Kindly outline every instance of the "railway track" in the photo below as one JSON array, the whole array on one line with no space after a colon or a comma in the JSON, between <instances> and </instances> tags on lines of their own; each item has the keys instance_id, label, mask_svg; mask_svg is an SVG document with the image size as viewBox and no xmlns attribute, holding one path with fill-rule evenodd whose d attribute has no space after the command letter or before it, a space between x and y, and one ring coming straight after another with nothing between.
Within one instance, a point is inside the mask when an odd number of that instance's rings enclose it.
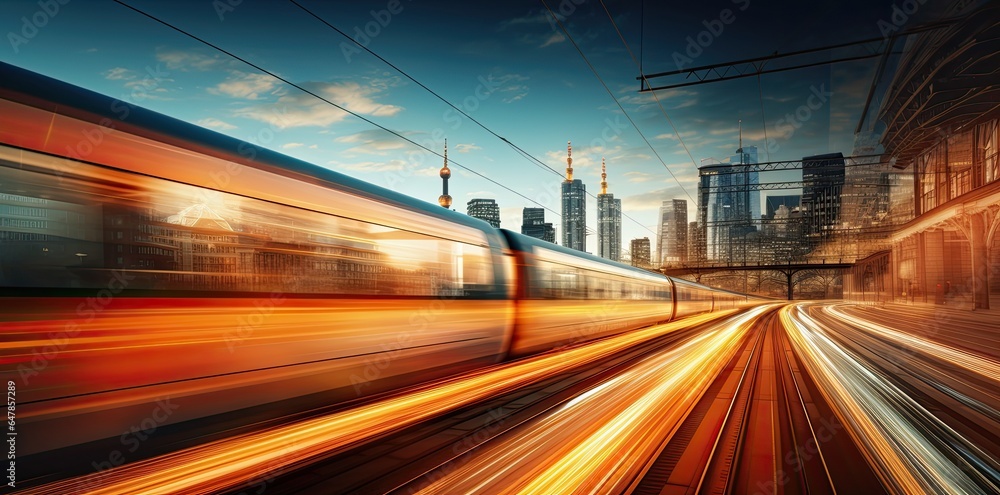
<instances>
[{"instance_id":1,"label":"railway track","mask_svg":"<svg viewBox=\"0 0 1000 495\"><path fill-rule=\"evenodd\" d=\"M233 494L248 493L266 485L268 494L391 493L409 493L409 488L419 488L424 482L458 467L480 446L524 424L539 418L649 356L663 351L698 334L708 323L676 331L595 363L583 370L574 369L537 383L446 415L372 440L364 445L317 461L299 469L275 474L272 478L263 478L253 485L229 492Z\"/></svg>"},{"instance_id":2,"label":"railway track","mask_svg":"<svg viewBox=\"0 0 1000 495\"><path fill-rule=\"evenodd\" d=\"M884 493L880 483L848 436L838 433L842 428L799 363L785 335L775 310L760 320L738 354L730 362L634 486L632 493L638 495L748 494Z\"/></svg>"}]
</instances>

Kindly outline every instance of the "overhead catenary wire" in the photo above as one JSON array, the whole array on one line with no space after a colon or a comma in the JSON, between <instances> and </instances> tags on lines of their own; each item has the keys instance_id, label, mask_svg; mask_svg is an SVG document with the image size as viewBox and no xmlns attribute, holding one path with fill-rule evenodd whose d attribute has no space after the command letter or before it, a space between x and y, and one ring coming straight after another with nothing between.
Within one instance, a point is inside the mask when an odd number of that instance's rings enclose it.
<instances>
[{"instance_id":1,"label":"overhead catenary wire","mask_svg":"<svg viewBox=\"0 0 1000 495\"><path fill-rule=\"evenodd\" d=\"M610 95L614 98L619 107L629 120L663 166L689 199L697 204L697 202L680 182L670 168L666 164L652 145L634 122L628 115L618 100L603 81L577 44L569 35L568 30L559 22L567 36L587 63ZM658 96L652 91L653 97L657 104L661 112L667 120L675 134L679 142L697 170L698 164L691 153L672 120L666 112ZM641 63L635 56L603 1L601 0L601 4L609 18L616 32L623 43L633 61L642 74L641 67ZM549 9L550 14L554 17L554 13ZM547 9L548 5L542 0Z\"/></svg>"},{"instance_id":2,"label":"overhead catenary wire","mask_svg":"<svg viewBox=\"0 0 1000 495\"><path fill-rule=\"evenodd\" d=\"M312 17L344 37L360 49L368 53L392 68L411 81L434 96L486 131L502 141L523 155L536 165L544 168L558 176L563 176L560 172L530 154L473 117L466 112L437 93L388 60L381 56L340 29L296 0L287 0Z\"/></svg>"},{"instance_id":3,"label":"overhead catenary wire","mask_svg":"<svg viewBox=\"0 0 1000 495\"><path fill-rule=\"evenodd\" d=\"M415 146L443 159L445 155L420 144L413 140L376 122L335 103L326 98L252 62L157 17L120 0L113 0L114 2L195 40L278 80L361 120L401 139ZM450 164L467 171L520 197L551 212L561 218L561 214L550 208L505 185L474 170L450 159Z\"/></svg>"},{"instance_id":4,"label":"overhead catenary wire","mask_svg":"<svg viewBox=\"0 0 1000 495\"><path fill-rule=\"evenodd\" d=\"M338 33L360 49L368 53L392 68L411 81L483 129L509 146L533 164L553 173L559 177L563 177L563 173L555 169L479 121L457 106L424 84L419 81L402 69L355 39L296 0L288 0L293 4L326 26ZM655 232L622 211L623 216L652 233ZM589 197L597 199L595 195L591 192L586 192ZM588 231L593 230L588 227Z\"/></svg>"}]
</instances>

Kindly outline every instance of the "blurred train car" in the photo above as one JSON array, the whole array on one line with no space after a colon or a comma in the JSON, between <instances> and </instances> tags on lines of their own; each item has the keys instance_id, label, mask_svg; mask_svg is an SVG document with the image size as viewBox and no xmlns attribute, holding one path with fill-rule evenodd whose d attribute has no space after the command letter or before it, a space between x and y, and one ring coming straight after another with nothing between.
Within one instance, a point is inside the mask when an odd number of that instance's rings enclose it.
<instances>
[{"instance_id":1,"label":"blurred train car","mask_svg":"<svg viewBox=\"0 0 1000 495\"><path fill-rule=\"evenodd\" d=\"M97 438L115 437L150 415L159 399L170 398L170 423L323 391L338 391L325 400L341 400L498 361L508 349L513 325L512 262L501 234L484 222L118 101L5 65L0 65L0 230L0 286L2 290L3 375L18 381L19 453L24 454Z\"/></svg>"},{"instance_id":2,"label":"blurred train car","mask_svg":"<svg viewBox=\"0 0 1000 495\"><path fill-rule=\"evenodd\" d=\"M676 280L491 227L487 223L223 135L0 62L0 335L0 373L17 383L19 452L23 455L99 439L116 438L156 413L158 426L291 399L310 405L341 401L576 342L700 312L722 309L749 302L746 297Z\"/></svg>"},{"instance_id":3,"label":"blurred train car","mask_svg":"<svg viewBox=\"0 0 1000 495\"><path fill-rule=\"evenodd\" d=\"M510 349L511 356L520 356L583 340L596 338L671 319L673 302L671 281L664 276L505 230L501 230L516 258L518 266L517 312L516 329Z\"/></svg>"}]
</instances>

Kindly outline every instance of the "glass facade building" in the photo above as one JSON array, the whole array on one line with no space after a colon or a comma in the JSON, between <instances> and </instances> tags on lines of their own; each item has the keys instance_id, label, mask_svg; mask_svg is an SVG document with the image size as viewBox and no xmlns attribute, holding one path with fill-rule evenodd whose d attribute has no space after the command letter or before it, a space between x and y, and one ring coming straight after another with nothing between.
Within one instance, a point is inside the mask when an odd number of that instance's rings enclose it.
<instances>
[{"instance_id":1,"label":"glass facade building","mask_svg":"<svg viewBox=\"0 0 1000 495\"><path fill-rule=\"evenodd\" d=\"M529 236L549 242L555 243L555 230L552 224L545 222L544 208L524 208L522 218L521 234Z\"/></svg>"},{"instance_id":2,"label":"glass facade building","mask_svg":"<svg viewBox=\"0 0 1000 495\"><path fill-rule=\"evenodd\" d=\"M598 230L598 256L614 261L620 261L621 239L621 199L615 199L613 194L599 194L597 198L598 208L597 212Z\"/></svg>"},{"instance_id":3,"label":"glass facade building","mask_svg":"<svg viewBox=\"0 0 1000 495\"><path fill-rule=\"evenodd\" d=\"M467 203L467 213L468 215L488 222L493 228L500 228L500 210L498 205L495 200L491 199L474 198Z\"/></svg>"}]
</instances>

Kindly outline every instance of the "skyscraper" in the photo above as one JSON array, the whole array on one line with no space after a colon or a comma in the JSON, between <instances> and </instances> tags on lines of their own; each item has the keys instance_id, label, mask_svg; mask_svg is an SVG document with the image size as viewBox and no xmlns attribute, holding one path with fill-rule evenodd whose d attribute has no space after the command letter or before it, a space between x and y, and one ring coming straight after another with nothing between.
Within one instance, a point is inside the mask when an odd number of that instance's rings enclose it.
<instances>
[{"instance_id":1,"label":"skyscraper","mask_svg":"<svg viewBox=\"0 0 1000 495\"><path fill-rule=\"evenodd\" d=\"M646 238L632 239L630 243L631 265L637 267L646 268L650 267L650 257L651 251L650 240L647 236Z\"/></svg>"},{"instance_id":2,"label":"skyscraper","mask_svg":"<svg viewBox=\"0 0 1000 495\"><path fill-rule=\"evenodd\" d=\"M698 221L693 221L689 223L688 230L688 261L697 264L703 263L706 259L705 231L700 225Z\"/></svg>"},{"instance_id":3,"label":"skyscraper","mask_svg":"<svg viewBox=\"0 0 1000 495\"><path fill-rule=\"evenodd\" d=\"M765 201L766 205L765 210L765 218L769 219L773 219L778 208L783 205L789 210L790 210L799 206L801 201L801 195L782 195L780 196L766 196Z\"/></svg>"},{"instance_id":4,"label":"skyscraper","mask_svg":"<svg viewBox=\"0 0 1000 495\"><path fill-rule=\"evenodd\" d=\"M566 179L562 184L562 246L586 252L586 188L580 179L573 179L572 158L572 147L568 142L567 151L567 174Z\"/></svg>"},{"instance_id":5,"label":"skyscraper","mask_svg":"<svg viewBox=\"0 0 1000 495\"><path fill-rule=\"evenodd\" d=\"M598 229L598 256L615 261L620 261L621 235L621 199L615 199L613 194L607 193L606 166L602 157L602 173L601 192L597 197L598 209L597 213Z\"/></svg>"},{"instance_id":6,"label":"skyscraper","mask_svg":"<svg viewBox=\"0 0 1000 495\"><path fill-rule=\"evenodd\" d=\"M546 223L544 216L545 210L542 208L524 208L521 230L522 234L537 238L545 241L555 243L555 231L552 223Z\"/></svg>"},{"instance_id":7,"label":"skyscraper","mask_svg":"<svg viewBox=\"0 0 1000 495\"><path fill-rule=\"evenodd\" d=\"M803 185L802 206L807 219L807 235L816 238L827 238L838 226L840 219L841 198L845 182L845 164L843 154L838 152L829 154L811 156L803 158Z\"/></svg>"},{"instance_id":8,"label":"skyscraper","mask_svg":"<svg viewBox=\"0 0 1000 495\"><path fill-rule=\"evenodd\" d=\"M500 212L498 204L492 199L474 198L467 203L467 215L486 221L495 228L500 228Z\"/></svg>"},{"instance_id":9,"label":"skyscraper","mask_svg":"<svg viewBox=\"0 0 1000 495\"><path fill-rule=\"evenodd\" d=\"M661 266L686 262L688 257L688 236L687 201L683 199L675 199L663 202L659 210L659 229L657 241L658 261Z\"/></svg>"},{"instance_id":10,"label":"skyscraper","mask_svg":"<svg viewBox=\"0 0 1000 495\"><path fill-rule=\"evenodd\" d=\"M758 173L753 165L757 164L757 148L754 146L740 147L736 154L729 158L729 163L722 163L712 159L703 159L699 169L698 214L699 227L705 230L707 258L711 260L729 260L742 259L745 252L742 243L748 234L757 230L760 223L760 197L756 187L759 182Z\"/></svg>"}]
</instances>

